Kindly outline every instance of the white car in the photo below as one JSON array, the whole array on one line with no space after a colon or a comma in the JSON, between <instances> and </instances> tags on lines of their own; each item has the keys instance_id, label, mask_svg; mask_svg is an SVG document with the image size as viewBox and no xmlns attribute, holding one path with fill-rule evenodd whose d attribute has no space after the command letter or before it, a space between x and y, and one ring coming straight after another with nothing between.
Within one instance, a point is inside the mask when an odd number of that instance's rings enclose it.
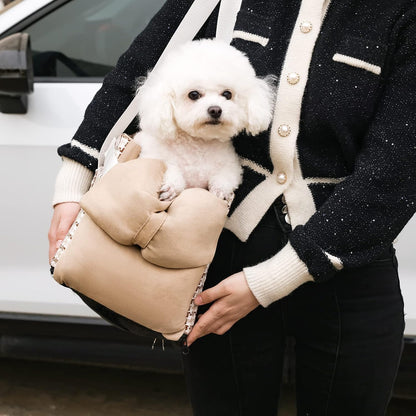
<instances>
[{"instance_id":1,"label":"white car","mask_svg":"<svg viewBox=\"0 0 416 416\"><path fill-rule=\"evenodd\" d=\"M51 201L55 178L61 162L56 152L56 147L69 141L82 120L86 107L100 87L104 75L114 67L117 59L163 4L164 0L17 0L0 12L0 42L15 43L20 51L0 53L0 187L1 191L0 276L0 355L123 365L133 367L181 371L179 353L168 347L163 353L159 345L152 351L152 340L137 338L112 327L94 313L71 291L57 284L49 274L47 233L52 213ZM21 36L9 37L22 32L30 34L34 73L33 93L30 68L10 68L14 64L24 66L27 37Z\"/></svg>"},{"instance_id":2,"label":"white car","mask_svg":"<svg viewBox=\"0 0 416 416\"><path fill-rule=\"evenodd\" d=\"M52 212L51 203L54 181L61 162L55 149L70 140L81 121L86 107L101 84L102 78L115 64L118 57L162 5L164 0L16 0L15 5L0 11L0 38L3 42L11 35L24 32L30 35L34 72L33 93L30 70L10 71L11 53L0 53L0 172L1 206L0 261L0 337L3 354L48 358L48 352L58 359L69 351L75 360L100 362L113 359L119 363L124 363L117 353L123 343L125 361L134 365L135 359L140 367L147 366L134 348L128 351L135 339L111 327L98 317L71 291L58 285L49 274L47 233ZM409 340L416 339L416 220L413 219L398 238L396 245L406 312L406 336ZM14 58L24 64L26 37L20 36L18 40L22 49ZM112 340L113 344L107 342L100 350L100 339ZM168 366L168 357L165 353L162 366ZM48 341L49 351L42 342L42 336ZM117 359L106 356L112 354L118 355Z\"/></svg>"}]
</instances>

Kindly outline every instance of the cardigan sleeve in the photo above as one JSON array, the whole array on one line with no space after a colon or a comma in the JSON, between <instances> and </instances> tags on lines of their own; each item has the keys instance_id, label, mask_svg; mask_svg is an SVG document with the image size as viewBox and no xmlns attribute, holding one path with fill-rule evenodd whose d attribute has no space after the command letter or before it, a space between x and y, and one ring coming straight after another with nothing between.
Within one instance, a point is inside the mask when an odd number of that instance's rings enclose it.
<instances>
[{"instance_id":1,"label":"cardigan sleeve","mask_svg":"<svg viewBox=\"0 0 416 416\"><path fill-rule=\"evenodd\" d=\"M92 171L96 170L98 153L109 131L133 99L137 78L145 75L156 63L168 42L188 10L193 0L168 0L161 9L154 17L145 29L133 42L126 52L120 57L114 70L106 76L101 87L87 108L82 122L75 134L71 142L62 146L58 150L58 155L76 161Z\"/></svg>"},{"instance_id":2,"label":"cardigan sleeve","mask_svg":"<svg viewBox=\"0 0 416 416\"><path fill-rule=\"evenodd\" d=\"M398 36L384 89L371 124L368 129L352 175L336 186L335 191L305 224L297 226L291 234L287 245L272 258L258 265L244 269L249 286L260 303L266 306L288 294L297 287L309 280L322 283L333 277L340 270L361 266L381 257L416 211L416 28L415 7L412 13L404 17Z\"/></svg>"}]
</instances>

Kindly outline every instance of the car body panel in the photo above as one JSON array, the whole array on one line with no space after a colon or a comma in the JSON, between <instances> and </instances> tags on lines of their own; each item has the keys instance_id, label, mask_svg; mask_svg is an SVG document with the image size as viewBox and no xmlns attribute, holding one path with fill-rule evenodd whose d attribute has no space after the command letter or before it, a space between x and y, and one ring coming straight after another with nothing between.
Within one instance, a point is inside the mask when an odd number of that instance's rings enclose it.
<instances>
[{"instance_id":1,"label":"car body panel","mask_svg":"<svg viewBox=\"0 0 416 416\"><path fill-rule=\"evenodd\" d=\"M54 1L55 0L24 0L17 4L12 7L0 11L0 35L9 30L14 26L19 23L24 19L37 12L41 9Z\"/></svg>"},{"instance_id":2,"label":"car body panel","mask_svg":"<svg viewBox=\"0 0 416 416\"><path fill-rule=\"evenodd\" d=\"M416 338L416 218L414 215L413 217L403 230L399 235L394 245L396 249L396 254L398 259L400 283L405 306L405 322L406 320L405 336Z\"/></svg>"}]
</instances>

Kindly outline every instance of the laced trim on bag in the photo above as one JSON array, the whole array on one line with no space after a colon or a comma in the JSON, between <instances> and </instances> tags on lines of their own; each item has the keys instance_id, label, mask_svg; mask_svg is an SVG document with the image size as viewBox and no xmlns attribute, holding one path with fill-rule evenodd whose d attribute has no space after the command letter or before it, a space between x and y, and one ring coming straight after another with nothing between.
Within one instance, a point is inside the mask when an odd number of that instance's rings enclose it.
<instances>
[{"instance_id":1,"label":"laced trim on bag","mask_svg":"<svg viewBox=\"0 0 416 416\"><path fill-rule=\"evenodd\" d=\"M84 216L85 215L85 211L81 209L75 220L64 239L61 243L57 251L51 261L51 265L52 267L56 267L58 261L62 254L68 247L79 225L81 220Z\"/></svg>"},{"instance_id":2,"label":"laced trim on bag","mask_svg":"<svg viewBox=\"0 0 416 416\"><path fill-rule=\"evenodd\" d=\"M206 279L208 271L209 265L207 265L199 283L197 287L191 302L187 315L186 319L184 335L188 335L191 331L193 327L195 324L197 313L198 307L194 302L195 298L203 291L203 289Z\"/></svg>"},{"instance_id":3,"label":"laced trim on bag","mask_svg":"<svg viewBox=\"0 0 416 416\"><path fill-rule=\"evenodd\" d=\"M126 134L122 134L115 139L114 147L116 151L115 156L118 159L125 149L128 144L132 139L133 138Z\"/></svg>"}]
</instances>

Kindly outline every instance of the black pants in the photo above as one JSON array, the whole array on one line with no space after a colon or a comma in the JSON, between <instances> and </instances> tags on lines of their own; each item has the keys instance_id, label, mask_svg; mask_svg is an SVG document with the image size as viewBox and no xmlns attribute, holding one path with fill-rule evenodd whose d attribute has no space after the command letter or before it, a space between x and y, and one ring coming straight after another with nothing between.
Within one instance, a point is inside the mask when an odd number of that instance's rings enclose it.
<instances>
[{"instance_id":1,"label":"black pants","mask_svg":"<svg viewBox=\"0 0 416 416\"><path fill-rule=\"evenodd\" d=\"M286 335L294 336L296 344L296 387L298 416L321 416L325 415L372 416L384 415L389 401L401 354L404 325L403 303L398 280L396 259L393 248L384 258L364 267L339 272L336 277L325 283L317 284L311 282L303 285L287 297L265 308L259 307L234 325L226 334L219 336L211 334L198 340L191 346L189 355L184 356L185 374L195 416L275 416L277 412ZM277 252L287 241L287 235L290 230L284 221L281 212L281 202L276 201L246 243L242 243L231 233L225 230L220 239L216 255L209 272L206 287L210 287L246 266L261 262Z\"/></svg>"}]
</instances>

